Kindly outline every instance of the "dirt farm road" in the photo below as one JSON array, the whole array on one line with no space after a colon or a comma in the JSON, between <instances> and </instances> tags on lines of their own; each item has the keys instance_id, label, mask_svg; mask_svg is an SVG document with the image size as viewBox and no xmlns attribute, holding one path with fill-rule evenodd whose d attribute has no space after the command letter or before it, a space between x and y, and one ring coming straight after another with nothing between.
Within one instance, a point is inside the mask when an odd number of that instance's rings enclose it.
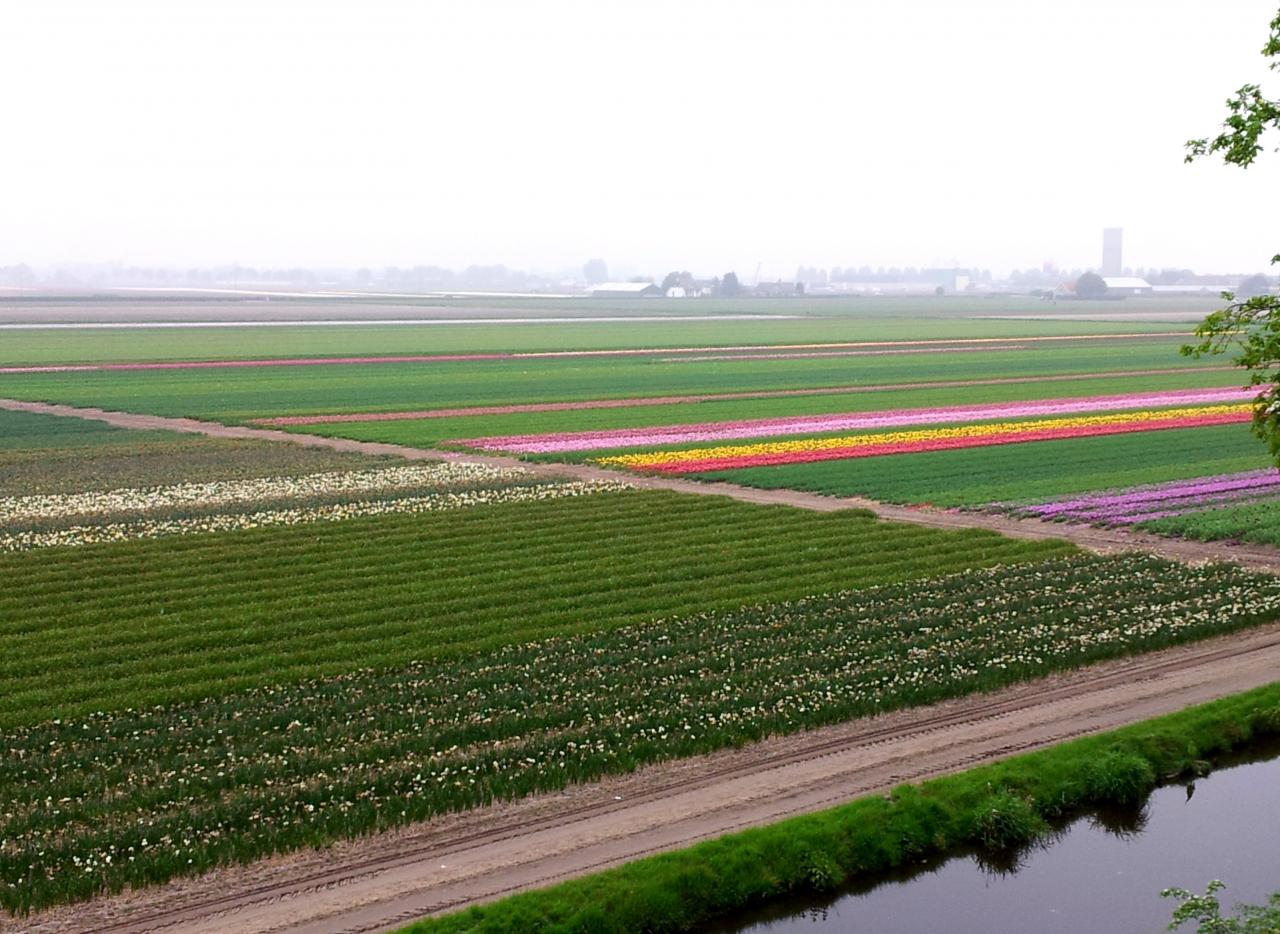
<instances>
[{"instance_id":1,"label":"dirt farm road","mask_svg":"<svg viewBox=\"0 0 1280 934\"><path fill-rule=\"evenodd\" d=\"M762 505L784 505L826 513L852 508L868 509L883 519L943 529L981 528L1024 539L1061 538L1098 553L1137 550L1181 561L1225 560L1256 569L1280 574L1280 549L1257 545L1171 539L1130 530L1099 528L970 512L892 505L859 498L841 498L788 490L768 490L658 476L636 476L581 464L538 464L502 456L454 452L285 431L271 428L226 425L219 423L0 398L0 409L94 420L124 428L173 431L222 438L271 441L378 456L396 456L411 460L466 462L527 469L538 474L588 480L624 480L641 489L662 489L698 495L718 495Z\"/></svg>"}]
</instances>

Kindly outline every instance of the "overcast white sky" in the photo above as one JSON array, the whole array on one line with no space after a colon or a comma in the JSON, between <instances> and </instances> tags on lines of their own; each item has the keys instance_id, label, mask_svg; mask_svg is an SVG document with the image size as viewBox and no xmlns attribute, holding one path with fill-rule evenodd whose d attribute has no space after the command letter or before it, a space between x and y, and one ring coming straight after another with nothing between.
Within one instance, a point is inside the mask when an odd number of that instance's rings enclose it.
<instances>
[{"instance_id":1,"label":"overcast white sky","mask_svg":"<svg viewBox=\"0 0 1280 934\"><path fill-rule=\"evenodd\" d=\"M1280 153L1247 170L1182 162L1182 143L1217 128L1230 92L1250 80L1280 92L1260 53L1276 0L1077 0L861 0L622 2L311 0L156 0L0 0L0 264L88 260L150 265L388 265L497 263L545 269L577 267L591 255L656 274L673 267L790 276L798 265L960 265L1007 270L1054 260L1064 267L1098 265L1102 226L1125 227L1125 265L1188 265L1203 272L1260 270L1280 247L1275 199Z\"/></svg>"}]
</instances>

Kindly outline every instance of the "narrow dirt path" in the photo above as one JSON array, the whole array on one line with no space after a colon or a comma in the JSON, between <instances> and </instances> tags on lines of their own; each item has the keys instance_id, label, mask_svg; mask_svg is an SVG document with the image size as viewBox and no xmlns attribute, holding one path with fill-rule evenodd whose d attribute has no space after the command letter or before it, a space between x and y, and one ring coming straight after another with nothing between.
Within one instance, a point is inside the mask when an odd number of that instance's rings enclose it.
<instances>
[{"instance_id":1,"label":"narrow dirt path","mask_svg":"<svg viewBox=\"0 0 1280 934\"><path fill-rule=\"evenodd\" d=\"M192 419L145 415L0 398L0 409L94 420L125 428L174 431L223 438L275 441L311 447L416 460L478 463L501 467L520 467L539 475L591 480L625 480L637 488L666 490L697 495L718 495L760 505L781 505L821 512L833 512L853 508L868 510L883 519L951 530L981 528L1024 540L1064 539L1097 553L1137 550L1184 562L1222 560L1273 573L1280 573L1280 549L1257 545L1171 539L1127 529L1109 529L979 513L893 505L855 497L833 497L797 491L757 489L719 482L713 483L668 477L631 475L582 464L539 464L502 456L452 452L283 431L276 429L229 425Z\"/></svg>"},{"instance_id":2,"label":"narrow dirt path","mask_svg":"<svg viewBox=\"0 0 1280 934\"><path fill-rule=\"evenodd\" d=\"M1280 668L1280 625L1103 664L998 691L764 741L745 748L649 767L627 776L438 819L398 831L277 858L23 919L19 927L32 934L137 934L160 931L187 934L290 932L296 934L384 931L418 917L464 907L738 830L834 806L860 795L883 792L902 782L921 780L1149 718L1275 681Z\"/></svg>"}]
</instances>

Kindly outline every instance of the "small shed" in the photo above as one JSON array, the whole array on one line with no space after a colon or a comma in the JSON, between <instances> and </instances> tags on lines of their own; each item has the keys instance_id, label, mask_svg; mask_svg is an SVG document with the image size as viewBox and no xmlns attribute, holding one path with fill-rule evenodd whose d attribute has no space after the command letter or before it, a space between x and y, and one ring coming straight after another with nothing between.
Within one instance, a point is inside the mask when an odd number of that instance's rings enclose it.
<instances>
[{"instance_id":1,"label":"small shed","mask_svg":"<svg viewBox=\"0 0 1280 934\"><path fill-rule=\"evenodd\" d=\"M605 283L592 287L591 297L596 298L651 297L662 296L661 288L651 282L615 282L613 283Z\"/></svg>"},{"instance_id":2,"label":"small shed","mask_svg":"<svg viewBox=\"0 0 1280 934\"><path fill-rule=\"evenodd\" d=\"M1143 278L1135 277L1102 277L1107 286L1106 297L1147 296L1153 294L1153 286Z\"/></svg>"}]
</instances>

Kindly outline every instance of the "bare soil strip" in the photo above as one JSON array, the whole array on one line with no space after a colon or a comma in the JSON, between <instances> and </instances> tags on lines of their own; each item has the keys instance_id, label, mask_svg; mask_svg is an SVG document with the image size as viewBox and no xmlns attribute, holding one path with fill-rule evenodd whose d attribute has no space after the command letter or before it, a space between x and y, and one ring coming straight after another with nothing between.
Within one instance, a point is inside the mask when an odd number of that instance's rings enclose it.
<instances>
[{"instance_id":1,"label":"bare soil strip","mask_svg":"<svg viewBox=\"0 0 1280 934\"><path fill-rule=\"evenodd\" d=\"M416 918L482 902L734 831L834 806L860 795L884 792L901 782L922 780L1142 720L1273 682L1280 670L1280 625L1103 664L983 695L888 714L701 757L649 767L631 775L439 819L395 832L210 873L206 876L46 913L1 928L38 934L175 932L207 934L230 930L248 934L382 931Z\"/></svg>"},{"instance_id":2,"label":"bare soil strip","mask_svg":"<svg viewBox=\"0 0 1280 934\"><path fill-rule=\"evenodd\" d=\"M273 426L293 426L318 424L404 420L637 407L803 396L815 396L926 389L941 389L989 385L1074 381L1216 371L1223 370L1222 366L1199 366L1035 377L1014 377L792 389L589 400L570 402L533 403L404 411L357 413L340 413L304 416L282 416L255 420L254 424Z\"/></svg>"},{"instance_id":3,"label":"bare soil strip","mask_svg":"<svg viewBox=\"0 0 1280 934\"><path fill-rule=\"evenodd\" d=\"M478 463L501 467L521 467L537 475L585 480L625 480L636 488L669 490L697 495L720 495L760 505L781 505L827 513L852 508L867 509L883 519L943 529L982 528L1017 538L1034 539L1056 538L1069 540L1085 549L1100 553L1137 550L1188 563L1222 559L1259 570L1280 573L1280 549L1259 545L1172 539L1126 529L1110 529L980 513L886 504L854 497L833 497L797 491L756 489L727 483L711 483L660 476L629 475L585 464L539 464L502 456L452 452L243 426L232 426L198 420L106 411L101 409L0 399L0 409L96 420L124 428L177 431L215 437L273 441L378 456L397 456L405 459Z\"/></svg>"}]
</instances>

